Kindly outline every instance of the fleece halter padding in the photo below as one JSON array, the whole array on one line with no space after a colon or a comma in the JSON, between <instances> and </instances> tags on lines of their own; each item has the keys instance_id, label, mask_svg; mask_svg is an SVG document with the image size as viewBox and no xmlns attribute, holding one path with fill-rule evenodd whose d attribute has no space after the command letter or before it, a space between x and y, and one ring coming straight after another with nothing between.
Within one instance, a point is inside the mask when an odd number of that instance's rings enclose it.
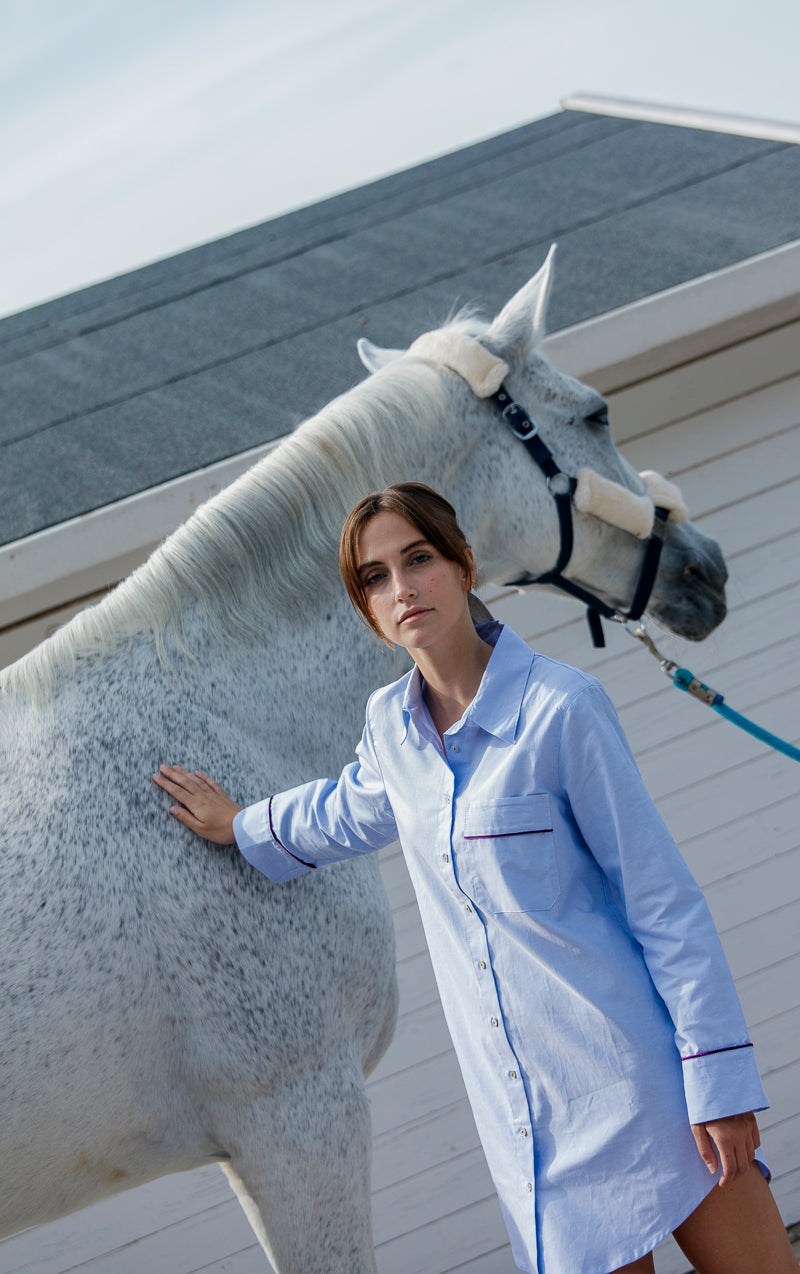
<instances>
[{"instance_id":1,"label":"fleece halter padding","mask_svg":"<svg viewBox=\"0 0 800 1274\"><path fill-rule=\"evenodd\" d=\"M476 340L456 331L440 330L423 334L415 340L406 353L406 357L416 358L446 367L460 375L468 384L477 397L486 398L498 390L509 370L507 363L493 355Z\"/></svg>"},{"instance_id":2,"label":"fleece halter padding","mask_svg":"<svg viewBox=\"0 0 800 1274\"><path fill-rule=\"evenodd\" d=\"M573 497L575 508L580 512L594 516L643 540L652 534L656 507L667 509L669 523L687 520L688 512L679 488L654 471L644 471L639 475L645 485L645 493L637 494L590 469L584 468L577 473L577 484ZM508 371L508 364L492 354L477 340L454 330L439 330L422 334L410 346L405 356L444 366L460 375L480 399L488 398L500 388Z\"/></svg>"},{"instance_id":3,"label":"fleece halter padding","mask_svg":"<svg viewBox=\"0 0 800 1274\"><path fill-rule=\"evenodd\" d=\"M678 487L653 471L643 471L639 476L645 482L646 493L637 494L588 468L582 468L577 475L577 484L573 499L575 507L579 512L592 515L643 540L652 534L656 506L668 510L668 522L681 522L687 520L688 512Z\"/></svg>"}]
</instances>

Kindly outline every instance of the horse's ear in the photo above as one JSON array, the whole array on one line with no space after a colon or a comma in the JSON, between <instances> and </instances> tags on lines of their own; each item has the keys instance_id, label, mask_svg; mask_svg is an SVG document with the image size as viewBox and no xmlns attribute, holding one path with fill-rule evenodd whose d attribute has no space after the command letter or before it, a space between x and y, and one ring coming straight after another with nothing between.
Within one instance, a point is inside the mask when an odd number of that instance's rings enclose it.
<instances>
[{"instance_id":1,"label":"horse's ear","mask_svg":"<svg viewBox=\"0 0 800 1274\"><path fill-rule=\"evenodd\" d=\"M546 330L546 314L553 275L553 267L556 245L552 244L542 268L510 300L489 327L485 338L491 349L506 361L522 356L542 340Z\"/></svg>"},{"instance_id":2,"label":"horse's ear","mask_svg":"<svg viewBox=\"0 0 800 1274\"><path fill-rule=\"evenodd\" d=\"M367 369L373 373L402 357L405 351L392 349L381 348L365 338L360 338L357 342L357 349L360 360Z\"/></svg>"}]
</instances>

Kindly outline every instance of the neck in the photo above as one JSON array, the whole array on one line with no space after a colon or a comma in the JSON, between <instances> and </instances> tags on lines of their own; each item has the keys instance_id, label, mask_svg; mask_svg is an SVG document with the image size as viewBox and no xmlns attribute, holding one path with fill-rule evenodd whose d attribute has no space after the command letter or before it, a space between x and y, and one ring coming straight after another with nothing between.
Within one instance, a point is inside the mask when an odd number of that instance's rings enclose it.
<instances>
[{"instance_id":1,"label":"neck","mask_svg":"<svg viewBox=\"0 0 800 1274\"><path fill-rule=\"evenodd\" d=\"M470 620L449 638L445 649L433 648L410 652L425 682L424 697L431 717L440 735L444 734L449 727L458 721L477 693L493 648L480 638Z\"/></svg>"}]
</instances>

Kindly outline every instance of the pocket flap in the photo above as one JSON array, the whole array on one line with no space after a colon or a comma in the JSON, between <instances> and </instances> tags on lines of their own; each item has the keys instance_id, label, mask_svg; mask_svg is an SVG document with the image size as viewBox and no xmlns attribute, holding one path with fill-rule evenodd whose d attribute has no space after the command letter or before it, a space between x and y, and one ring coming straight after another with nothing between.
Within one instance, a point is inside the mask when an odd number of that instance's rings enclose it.
<instances>
[{"instance_id":1,"label":"pocket flap","mask_svg":"<svg viewBox=\"0 0 800 1274\"><path fill-rule=\"evenodd\" d=\"M553 826L550 811L549 797L546 792L516 797L505 797L492 801L471 803L466 811L464 839L477 839L516 835L527 833L551 831Z\"/></svg>"}]
</instances>

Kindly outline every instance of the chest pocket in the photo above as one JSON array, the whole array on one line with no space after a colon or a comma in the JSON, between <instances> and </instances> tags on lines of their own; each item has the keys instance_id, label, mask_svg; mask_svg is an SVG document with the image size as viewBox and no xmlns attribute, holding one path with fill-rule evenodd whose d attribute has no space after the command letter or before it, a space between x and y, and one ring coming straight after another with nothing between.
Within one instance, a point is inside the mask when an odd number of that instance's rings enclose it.
<instances>
[{"instance_id":1,"label":"chest pocket","mask_svg":"<svg viewBox=\"0 0 800 1274\"><path fill-rule=\"evenodd\" d=\"M467 809L459 874L461 886L482 909L492 914L531 912L550 909L557 900L560 890L549 799L546 792L471 804Z\"/></svg>"}]
</instances>

